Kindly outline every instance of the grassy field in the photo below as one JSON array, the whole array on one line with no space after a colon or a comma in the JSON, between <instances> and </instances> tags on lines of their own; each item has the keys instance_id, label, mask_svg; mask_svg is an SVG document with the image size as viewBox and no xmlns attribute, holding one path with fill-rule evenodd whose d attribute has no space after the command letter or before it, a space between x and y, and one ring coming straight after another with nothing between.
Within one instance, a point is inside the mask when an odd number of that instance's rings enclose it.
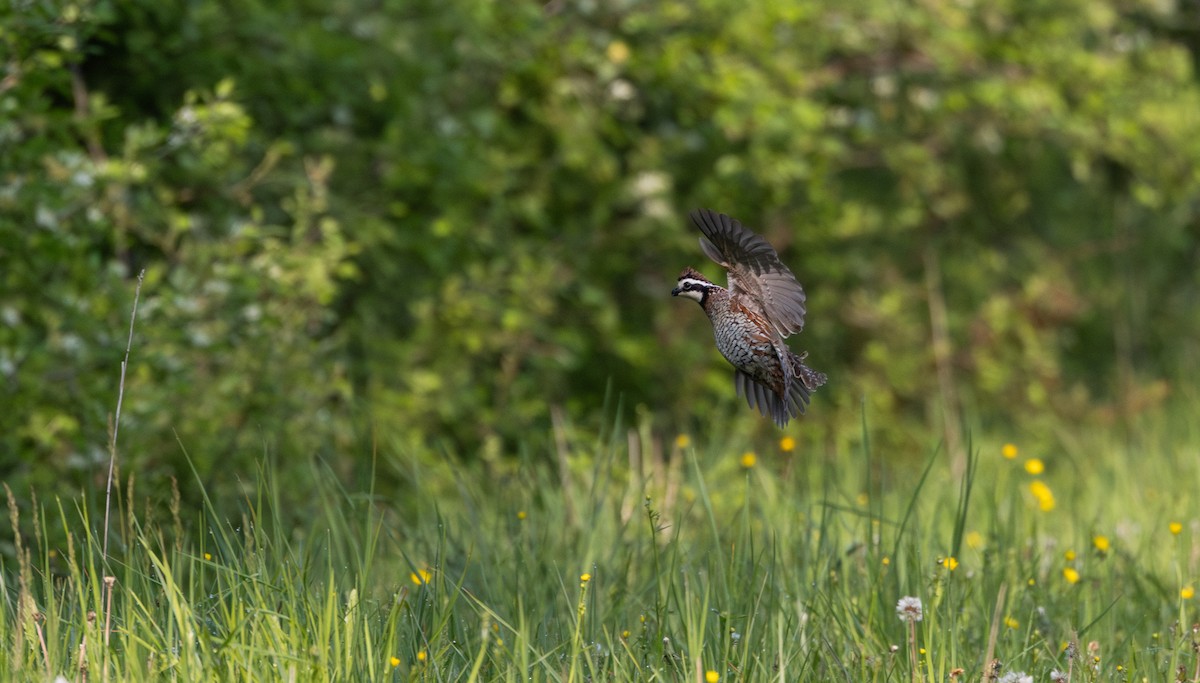
<instances>
[{"instance_id":1,"label":"grassy field","mask_svg":"<svg viewBox=\"0 0 1200 683\"><path fill-rule=\"evenodd\" d=\"M568 428L513 460L463 465L423 453L362 454L407 493L391 496L342 489L321 465L313 466L309 510L284 509L271 467L244 476L252 491L241 503L142 509L140 485L166 490L170 483L126 483L114 517L107 561L102 548L102 493L75 500L9 500L10 517L21 539L3 569L0 668L10 680L106 680L777 681L1171 681L1200 679L1200 626L1194 589L1200 576L1200 432L1179 409L1147 417L1132 429L1065 433L1066 450L1038 453L1019 438L974 444L968 468L957 477L944 453L880 454L869 450L826 456L799 437L752 443L742 436L654 438L649 429L616 429L601 438L577 438Z\"/></svg>"}]
</instances>

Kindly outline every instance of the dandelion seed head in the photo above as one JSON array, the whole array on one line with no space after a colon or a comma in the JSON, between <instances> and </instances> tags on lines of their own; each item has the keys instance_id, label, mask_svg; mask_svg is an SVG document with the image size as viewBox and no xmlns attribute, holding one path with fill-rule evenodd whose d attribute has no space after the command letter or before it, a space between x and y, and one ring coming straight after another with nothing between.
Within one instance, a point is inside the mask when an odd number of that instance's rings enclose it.
<instances>
[{"instance_id":1,"label":"dandelion seed head","mask_svg":"<svg viewBox=\"0 0 1200 683\"><path fill-rule=\"evenodd\" d=\"M910 622L920 622L923 618L923 608L920 598L912 596L907 596L900 599L897 604L896 609L898 617L903 621Z\"/></svg>"}]
</instances>

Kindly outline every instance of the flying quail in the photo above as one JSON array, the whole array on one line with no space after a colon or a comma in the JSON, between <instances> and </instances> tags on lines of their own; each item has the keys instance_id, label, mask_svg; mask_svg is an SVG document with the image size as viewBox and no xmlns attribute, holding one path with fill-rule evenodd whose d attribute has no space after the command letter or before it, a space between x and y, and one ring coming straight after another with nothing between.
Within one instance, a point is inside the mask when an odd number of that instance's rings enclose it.
<instances>
[{"instance_id":1,"label":"flying quail","mask_svg":"<svg viewBox=\"0 0 1200 683\"><path fill-rule=\"evenodd\" d=\"M803 329L806 297L803 289L766 240L729 216L706 209L691 212L690 217L703 234L699 242L705 254L727 271L729 287L714 284L689 266L682 271L672 295L690 298L698 302L711 321L718 350L735 368L735 388L751 405L782 428L793 418L804 413L812 392L825 383L827 376L804 365L807 353L794 354L783 339Z\"/></svg>"}]
</instances>

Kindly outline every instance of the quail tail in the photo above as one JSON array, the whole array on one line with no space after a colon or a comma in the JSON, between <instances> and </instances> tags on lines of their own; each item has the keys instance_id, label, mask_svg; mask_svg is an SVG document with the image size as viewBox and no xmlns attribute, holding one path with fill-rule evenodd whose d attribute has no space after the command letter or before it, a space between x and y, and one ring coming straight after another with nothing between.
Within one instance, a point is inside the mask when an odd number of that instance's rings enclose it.
<instances>
[{"instance_id":1,"label":"quail tail","mask_svg":"<svg viewBox=\"0 0 1200 683\"><path fill-rule=\"evenodd\" d=\"M826 383L828 378L826 374L814 370L803 363L808 353L799 355L793 354L789 355L793 371L793 376L798 377L810 393L818 388Z\"/></svg>"}]
</instances>

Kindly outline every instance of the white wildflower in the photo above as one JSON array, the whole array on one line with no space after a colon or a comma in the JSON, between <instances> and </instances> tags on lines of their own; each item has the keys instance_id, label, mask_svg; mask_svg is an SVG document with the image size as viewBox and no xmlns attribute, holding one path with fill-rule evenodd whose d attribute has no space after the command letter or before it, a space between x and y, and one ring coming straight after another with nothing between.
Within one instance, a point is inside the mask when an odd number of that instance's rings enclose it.
<instances>
[{"instance_id":1,"label":"white wildflower","mask_svg":"<svg viewBox=\"0 0 1200 683\"><path fill-rule=\"evenodd\" d=\"M896 609L898 617L903 621L910 622L920 622L923 618L923 610L920 598L911 596L907 596L902 598L898 601Z\"/></svg>"}]
</instances>

